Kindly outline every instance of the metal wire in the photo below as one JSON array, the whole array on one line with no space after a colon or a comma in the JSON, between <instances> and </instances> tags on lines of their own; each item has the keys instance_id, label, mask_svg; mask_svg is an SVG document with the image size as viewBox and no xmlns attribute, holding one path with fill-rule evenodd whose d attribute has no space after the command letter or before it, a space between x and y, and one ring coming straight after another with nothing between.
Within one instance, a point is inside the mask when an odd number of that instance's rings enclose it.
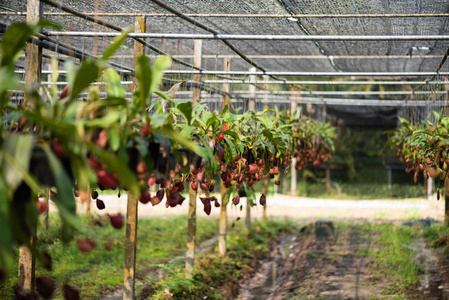
<instances>
[{"instance_id":1,"label":"metal wire","mask_svg":"<svg viewBox=\"0 0 449 300\"><path fill-rule=\"evenodd\" d=\"M444 41L449 40L449 35L343 35L339 36L321 35L255 35L233 34L224 34L216 33L212 34L162 33L128 33L129 37L136 38L153 38L176 39L192 39L213 40L217 39L225 41L230 40L243 40L247 41L256 40L283 41L435 41L433 40ZM86 36L97 37L95 36L112 37L118 36L122 33L108 32L80 31L50 31L45 34L51 36Z\"/></svg>"},{"instance_id":2,"label":"metal wire","mask_svg":"<svg viewBox=\"0 0 449 300\"><path fill-rule=\"evenodd\" d=\"M211 18L278 18L282 19L297 18L318 18L322 19L333 18L345 18L343 19L352 18L422 18L449 17L449 13L435 13L413 14L294 14L290 15L274 14L212 14L192 13L194 14L185 13L184 15L188 17ZM111 16L109 17L132 16L157 17L179 17L175 14L157 13L107 13L103 12L95 13L83 12L83 14L90 16ZM71 15L70 13L50 12L44 12L44 15L55 16L60 16ZM0 12L0 15L26 15L26 12Z\"/></svg>"}]
</instances>

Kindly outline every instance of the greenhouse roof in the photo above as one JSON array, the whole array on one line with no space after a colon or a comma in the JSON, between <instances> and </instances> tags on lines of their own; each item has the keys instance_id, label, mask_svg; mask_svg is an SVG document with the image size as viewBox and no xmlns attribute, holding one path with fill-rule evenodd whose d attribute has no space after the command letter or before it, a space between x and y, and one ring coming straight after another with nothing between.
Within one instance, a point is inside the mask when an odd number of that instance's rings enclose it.
<instances>
[{"instance_id":1,"label":"greenhouse roof","mask_svg":"<svg viewBox=\"0 0 449 300\"><path fill-rule=\"evenodd\" d=\"M235 80L248 79L250 74L269 75L271 79L287 83L291 80L314 76L320 80L331 77L358 77L370 79L388 78L394 81L410 79L420 82L433 79L438 72L437 80L445 79L439 75L447 75L449 68L444 62L448 50L449 28L449 1L411 0L385 1L381 0L307 0L303 1L289 0L214 0L167 0L82 1L66 0L43 0L43 16L61 25L65 33L49 32L47 40L74 47L84 54L100 54L109 44L115 31L135 25L135 16L146 16L146 53L153 56L162 53L170 54L179 61L167 73L167 77L191 79L198 68L192 68L194 38L203 38L203 60L200 72L210 81L223 79L224 57L231 57L231 75ZM0 19L4 25L26 20L27 0L2 1L0 5ZM124 70L133 70L133 40L129 38L112 60ZM94 18L98 20L98 24L91 22ZM257 68L250 73L250 67ZM260 76L254 80L263 80Z\"/></svg>"}]
</instances>

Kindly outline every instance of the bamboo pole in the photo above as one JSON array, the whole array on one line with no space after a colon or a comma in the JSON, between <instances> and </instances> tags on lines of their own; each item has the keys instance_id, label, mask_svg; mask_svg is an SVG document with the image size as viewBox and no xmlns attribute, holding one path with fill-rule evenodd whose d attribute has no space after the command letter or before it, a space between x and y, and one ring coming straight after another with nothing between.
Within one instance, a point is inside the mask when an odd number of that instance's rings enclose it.
<instances>
[{"instance_id":1,"label":"bamboo pole","mask_svg":"<svg viewBox=\"0 0 449 300\"><path fill-rule=\"evenodd\" d=\"M186 278L192 278L194 269L195 250L196 230L196 208L197 192L190 187L189 188L189 199L188 222L187 247L186 258ZM202 50L202 40L194 40L194 66L201 68ZM193 96L192 100L194 106L200 102L201 98L201 91L199 87L193 87ZM201 82L201 75L196 73L193 77L194 82Z\"/></svg>"},{"instance_id":2,"label":"bamboo pole","mask_svg":"<svg viewBox=\"0 0 449 300\"><path fill-rule=\"evenodd\" d=\"M135 280L136 272L135 268L136 264L137 235L138 221L138 200L136 196L128 193L127 206L126 231L125 252L124 286L123 300L135 300ZM135 32L145 32L146 28L146 22L144 17L135 17ZM144 54L144 47L136 41L134 44L134 53L135 57L134 64L134 69L136 66L138 56ZM132 89L136 89L137 85L135 84Z\"/></svg>"}]
</instances>

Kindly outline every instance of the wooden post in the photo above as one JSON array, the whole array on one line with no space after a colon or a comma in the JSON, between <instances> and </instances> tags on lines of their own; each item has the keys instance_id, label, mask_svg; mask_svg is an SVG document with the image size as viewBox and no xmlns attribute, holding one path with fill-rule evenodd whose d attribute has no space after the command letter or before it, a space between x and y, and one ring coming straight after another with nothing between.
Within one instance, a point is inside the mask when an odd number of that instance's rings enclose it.
<instances>
[{"instance_id":1,"label":"wooden post","mask_svg":"<svg viewBox=\"0 0 449 300\"><path fill-rule=\"evenodd\" d=\"M254 112L255 110L255 97L256 85L255 83L249 85L249 96L248 111L250 111ZM257 78L256 75L250 75L250 79L248 79L252 82L255 82ZM253 67L248 71L252 72L256 72L256 68L254 67Z\"/></svg>"},{"instance_id":2,"label":"wooden post","mask_svg":"<svg viewBox=\"0 0 449 300\"><path fill-rule=\"evenodd\" d=\"M269 94L264 94L264 110L268 109L269 108L268 101L269 97L268 99ZM270 77L271 76L265 75L264 74L262 78L264 82L265 81L269 81ZM269 83L265 83L263 86L265 90L268 90L269 88Z\"/></svg>"},{"instance_id":3,"label":"wooden post","mask_svg":"<svg viewBox=\"0 0 449 300\"><path fill-rule=\"evenodd\" d=\"M137 61L139 56L145 53L145 50L144 45L136 41L134 43L134 59L133 61L134 65L134 69L137 65ZM146 31L146 21L145 17L135 17L135 32L138 33L145 33ZM137 87L137 78L133 76L133 86L130 90L135 91Z\"/></svg>"},{"instance_id":4,"label":"wooden post","mask_svg":"<svg viewBox=\"0 0 449 300\"><path fill-rule=\"evenodd\" d=\"M231 58L229 57L225 57L223 63L225 72L229 72L231 68ZM222 98L222 108L224 108L227 104L229 107L230 99L229 95L223 95ZM228 80L226 79L225 78L223 85L223 91L227 93L230 93L230 84Z\"/></svg>"},{"instance_id":5,"label":"wooden post","mask_svg":"<svg viewBox=\"0 0 449 300\"><path fill-rule=\"evenodd\" d=\"M136 264L137 235L138 221L138 202L137 195L133 195L128 192L127 207L126 230L125 253L124 285L123 300L135 300L135 280L136 272L135 268ZM135 33L144 33L146 30L146 26L145 17L135 17ZM134 67L136 67L137 61L137 57L144 53L144 49L136 40L134 43ZM133 90L138 86L135 83Z\"/></svg>"},{"instance_id":6,"label":"wooden post","mask_svg":"<svg viewBox=\"0 0 449 300\"><path fill-rule=\"evenodd\" d=\"M449 178L447 177L446 177L444 182L445 194L445 225L448 226L449 226Z\"/></svg>"},{"instance_id":7,"label":"wooden post","mask_svg":"<svg viewBox=\"0 0 449 300\"><path fill-rule=\"evenodd\" d=\"M226 242L227 230L227 202L225 195L227 190L224 186L224 184L222 180L221 183L220 187L221 191L221 200L222 198L221 205L220 215L219 226L219 253L220 255L224 255L226 254L227 246Z\"/></svg>"},{"instance_id":8,"label":"wooden post","mask_svg":"<svg viewBox=\"0 0 449 300\"><path fill-rule=\"evenodd\" d=\"M227 191L222 180L220 180L221 201L221 205L219 225L219 255L226 255L227 246L226 242L227 230L227 200L225 197ZM224 71L229 72L231 65L231 61L230 57L224 57ZM229 106L230 102L230 98L228 95L224 95L222 99L222 109L227 105ZM230 94L230 85L226 79L223 85L223 91Z\"/></svg>"},{"instance_id":9,"label":"wooden post","mask_svg":"<svg viewBox=\"0 0 449 300\"><path fill-rule=\"evenodd\" d=\"M256 93L255 95L256 89L256 84L255 83L249 85L249 96L248 111L256 112L255 111L255 99ZM248 196L247 198L246 205L246 211L245 224L249 234L251 227L251 200ZM257 78L256 75L250 75L250 79L248 79L252 82L255 82ZM251 69L250 67L250 72L255 72L256 68L252 67Z\"/></svg>"},{"instance_id":10,"label":"wooden post","mask_svg":"<svg viewBox=\"0 0 449 300\"><path fill-rule=\"evenodd\" d=\"M138 210L138 201L136 196L128 193L127 207L126 230L125 253L124 285L124 289L123 300L131 300L135 299L135 279L136 271L135 273L136 257L137 240Z\"/></svg>"},{"instance_id":11,"label":"wooden post","mask_svg":"<svg viewBox=\"0 0 449 300\"><path fill-rule=\"evenodd\" d=\"M34 83L40 81L41 76L42 58L42 48L35 44L27 43L26 47L25 68L25 76L24 80L26 86L30 87ZM38 23L41 17L43 12L42 3L38 0L27 0L27 23L34 24ZM25 97L24 105L26 106L30 105L26 96Z\"/></svg>"},{"instance_id":12,"label":"wooden post","mask_svg":"<svg viewBox=\"0 0 449 300\"><path fill-rule=\"evenodd\" d=\"M35 279L35 259L27 246L20 244L19 250L18 284L22 292L26 294L30 294L34 293ZM34 44L28 43L26 46L25 69L25 84L28 88L35 82L39 81L41 76L42 51L40 47ZM27 0L27 23L34 24L38 23L42 15L42 3L38 0ZM36 240L36 232L33 232L31 239L31 244L35 244ZM29 106L28 98L25 94L24 106Z\"/></svg>"},{"instance_id":13,"label":"wooden post","mask_svg":"<svg viewBox=\"0 0 449 300\"><path fill-rule=\"evenodd\" d=\"M35 283L35 259L27 246L23 245L19 245L19 257L18 280L18 284L23 294L30 294L34 293ZM36 231L31 238L31 243L33 246L36 242Z\"/></svg>"},{"instance_id":14,"label":"wooden post","mask_svg":"<svg viewBox=\"0 0 449 300\"><path fill-rule=\"evenodd\" d=\"M429 175L427 182L427 194L428 200L431 200L432 199L433 185L433 180Z\"/></svg>"},{"instance_id":15,"label":"wooden post","mask_svg":"<svg viewBox=\"0 0 449 300\"><path fill-rule=\"evenodd\" d=\"M267 198L268 196L268 188L269 182L268 178L264 177L263 182L262 192ZM269 109L268 100L268 94L264 94L264 102L265 102L264 106L264 110ZM266 220L267 216L267 205L266 203L263 207L262 219L265 220ZM270 77L267 75L263 75L263 81L269 81ZM269 88L269 83L265 83L264 86L264 87L267 91Z\"/></svg>"},{"instance_id":16,"label":"wooden post","mask_svg":"<svg viewBox=\"0 0 449 300\"><path fill-rule=\"evenodd\" d=\"M295 167L297 160L295 156L292 160L291 167L291 180L290 193L292 196L296 196L297 192L297 171ZM290 100L291 116L295 118L297 103L294 101L295 97L294 87L291 88Z\"/></svg>"},{"instance_id":17,"label":"wooden post","mask_svg":"<svg viewBox=\"0 0 449 300\"><path fill-rule=\"evenodd\" d=\"M196 228L196 208L197 192L190 187L189 188L189 199L188 222L187 247L186 258L186 278L192 278L194 269L195 250ZM202 51L202 40L194 40L194 66L201 67ZM193 87L193 106L199 103L201 99L201 89L198 87ZM193 77L194 82L200 82L201 78L200 74L194 74Z\"/></svg>"},{"instance_id":18,"label":"wooden post","mask_svg":"<svg viewBox=\"0 0 449 300\"><path fill-rule=\"evenodd\" d=\"M331 171L329 163L326 163L325 170L325 187L327 192L329 192L331 189Z\"/></svg>"}]
</instances>

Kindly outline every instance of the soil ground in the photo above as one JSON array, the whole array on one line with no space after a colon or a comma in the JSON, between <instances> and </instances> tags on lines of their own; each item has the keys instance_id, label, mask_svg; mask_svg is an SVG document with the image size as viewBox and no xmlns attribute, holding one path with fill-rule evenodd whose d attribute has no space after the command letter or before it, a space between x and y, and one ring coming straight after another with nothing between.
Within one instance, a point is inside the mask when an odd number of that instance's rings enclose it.
<instances>
[{"instance_id":1,"label":"soil ground","mask_svg":"<svg viewBox=\"0 0 449 300\"><path fill-rule=\"evenodd\" d=\"M372 258L357 253L378 247L369 232L362 232L357 224L363 222L386 222L401 223L407 220L421 218L431 218L441 221L444 217L444 201L421 199L397 200L342 200L312 199L282 195L275 195L267 199L269 217L288 217L308 223L316 220L351 221L352 227L342 233L337 229L333 240L316 240L313 231L289 237L274 249L270 259L262 263L257 273L252 277L241 282L240 300L251 299L395 299L386 292L391 283L385 278L377 277L371 273L369 266L372 262ZM437 265L449 266L448 262L441 261L438 254L432 255L423 243L419 253L428 271L421 290L416 290L416 299L443 299L444 284L449 275ZM159 206L139 205L139 217L162 216L170 216L174 214L187 214L188 204L166 209L163 201ZM100 195L101 199L105 200L106 208L102 213L126 212L126 194L119 199L114 196ZM228 218L233 221L238 217L244 219L245 205L246 201L241 201L243 209L233 206L228 207ZM263 209L260 205L252 209L252 218L261 218ZM202 203L197 202L198 217L206 217L202 210ZM219 209L212 209L212 215L219 216ZM95 202L92 202L92 211L98 212L95 207ZM81 208L81 212L85 212L85 208Z\"/></svg>"},{"instance_id":2,"label":"soil ground","mask_svg":"<svg viewBox=\"0 0 449 300\"><path fill-rule=\"evenodd\" d=\"M276 277L271 279L264 289L252 289L250 281L244 283L239 300L260 299L326 299L330 300L349 299L394 299L387 293L390 283L388 279L375 276L370 271L369 265L373 263L373 259L364 255L359 255L360 252L364 252L376 246L373 242L371 232L362 232L357 224L344 231L335 230L335 238L328 240L317 240L313 233L313 226L309 226L308 232L290 238L287 249L278 248L277 251L287 257L278 259L276 265L272 265L270 270Z\"/></svg>"}]
</instances>

